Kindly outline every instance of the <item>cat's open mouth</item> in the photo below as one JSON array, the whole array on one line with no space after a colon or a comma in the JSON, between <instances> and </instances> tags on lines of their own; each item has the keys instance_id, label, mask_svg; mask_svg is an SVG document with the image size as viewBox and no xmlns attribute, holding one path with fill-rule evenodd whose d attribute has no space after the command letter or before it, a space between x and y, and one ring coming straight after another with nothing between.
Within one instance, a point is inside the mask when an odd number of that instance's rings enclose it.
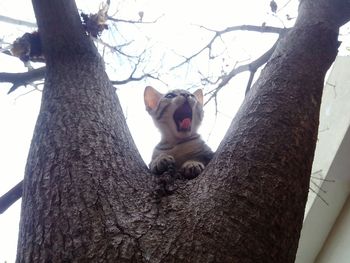
<instances>
[{"instance_id":1,"label":"cat's open mouth","mask_svg":"<svg viewBox=\"0 0 350 263\"><path fill-rule=\"evenodd\" d=\"M180 132L186 132L191 130L192 118L192 109L188 102L187 101L175 111L173 117L177 127L177 130Z\"/></svg>"}]
</instances>

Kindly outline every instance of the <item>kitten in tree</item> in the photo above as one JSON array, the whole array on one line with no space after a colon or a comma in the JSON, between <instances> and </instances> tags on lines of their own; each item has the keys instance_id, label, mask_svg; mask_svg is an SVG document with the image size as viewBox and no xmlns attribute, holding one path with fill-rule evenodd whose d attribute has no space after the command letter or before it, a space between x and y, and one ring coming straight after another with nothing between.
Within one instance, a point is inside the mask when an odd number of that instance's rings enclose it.
<instances>
[{"instance_id":1,"label":"kitten in tree","mask_svg":"<svg viewBox=\"0 0 350 263\"><path fill-rule=\"evenodd\" d=\"M159 175L174 168L188 179L194 178L200 174L211 159L213 155L212 151L205 143L197 132L203 118L203 94L200 88L193 93L179 89L173 90L165 94L160 93L152 87L148 86L144 92L144 98L146 109L151 116L156 126L160 130L161 136L161 140L155 148L150 165L151 172Z\"/></svg>"}]
</instances>

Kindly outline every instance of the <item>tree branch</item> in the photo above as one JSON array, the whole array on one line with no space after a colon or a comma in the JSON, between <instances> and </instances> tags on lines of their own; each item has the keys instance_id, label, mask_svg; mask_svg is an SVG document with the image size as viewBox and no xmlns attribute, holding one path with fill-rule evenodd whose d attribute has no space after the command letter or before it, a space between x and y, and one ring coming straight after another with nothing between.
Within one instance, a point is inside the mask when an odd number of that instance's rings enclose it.
<instances>
[{"instance_id":1,"label":"tree branch","mask_svg":"<svg viewBox=\"0 0 350 263\"><path fill-rule=\"evenodd\" d=\"M131 55L127 54L121 50L121 48L130 45L133 41L133 40L131 41L117 46L113 46L109 44L98 38L93 37L93 40L97 43L101 44L106 47L110 49L112 51L119 53L119 54L128 58L137 58L140 56Z\"/></svg>"},{"instance_id":2,"label":"tree branch","mask_svg":"<svg viewBox=\"0 0 350 263\"><path fill-rule=\"evenodd\" d=\"M171 68L171 70L175 69L187 63L195 57L202 53L203 51L207 49L211 50L211 48L216 39L222 35L230 32L243 30L244 31L251 31L265 33L270 33L281 34L287 31L288 30L287 28L283 28L267 26L242 25L238 26L227 27L226 29L218 31L201 26L200 27L215 33L211 40L202 48L194 54L187 58L185 58L185 60L179 64Z\"/></svg>"},{"instance_id":3,"label":"tree branch","mask_svg":"<svg viewBox=\"0 0 350 263\"><path fill-rule=\"evenodd\" d=\"M33 82L44 78L46 70L46 67L40 67L42 68L35 69L27 72L19 73L10 73L0 72L0 82L8 82L13 84L13 85L8 92L8 94L9 94L14 91L19 87L23 85L24 86Z\"/></svg>"},{"instance_id":4,"label":"tree branch","mask_svg":"<svg viewBox=\"0 0 350 263\"><path fill-rule=\"evenodd\" d=\"M159 78L153 76L150 74L145 74L139 77L135 77L131 76L128 78L124 80L118 80L112 81L110 82L114 85L121 85L126 84L133 81L138 81L142 80L146 78L150 78L157 79Z\"/></svg>"},{"instance_id":5,"label":"tree branch","mask_svg":"<svg viewBox=\"0 0 350 263\"><path fill-rule=\"evenodd\" d=\"M250 74L246 89L245 94L246 95L250 89L251 86L255 75L256 70L254 70L250 69Z\"/></svg>"},{"instance_id":6,"label":"tree branch","mask_svg":"<svg viewBox=\"0 0 350 263\"><path fill-rule=\"evenodd\" d=\"M220 35L230 32L235 31L250 31L264 33L273 33L280 34L289 29L285 28L275 27L269 26L265 26L245 25L241 25L239 26L235 26L227 27L226 29L219 31L207 28L203 26L201 26L201 27L209 31L211 31L219 34Z\"/></svg>"},{"instance_id":7,"label":"tree branch","mask_svg":"<svg viewBox=\"0 0 350 263\"><path fill-rule=\"evenodd\" d=\"M107 17L107 19L112 21L115 22L120 22L134 24L151 24L155 23L159 20L164 16L164 14L160 16L159 17L152 21L143 21L140 17L140 20L130 20L120 19L114 18L110 16Z\"/></svg>"},{"instance_id":8,"label":"tree branch","mask_svg":"<svg viewBox=\"0 0 350 263\"><path fill-rule=\"evenodd\" d=\"M0 198L0 214L1 214L6 211L9 207L19 199L22 197L23 185L23 181L20 182L10 190L2 196Z\"/></svg>"},{"instance_id":9,"label":"tree branch","mask_svg":"<svg viewBox=\"0 0 350 263\"><path fill-rule=\"evenodd\" d=\"M233 69L230 73L223 77L222 76L222 80L214 91L210 97L206 102L205 105L213 98L217 96L217 94L232 78L238 74L246 71L255 72L256 72L256 70L267 62L273 53L280 39L281 38L279 38L272 47L261 56L252 62L248 64L245 64ZM246 93L249 91L252 80L252 74L251 76L247 86Z\"/></svg>"},{"instance_id":10,"label":"tree branch","mask_svg":"<svg viewBox=\"0 0 350 263\"><path fill-rule=\"evenodd\" d=\"M36 29L37 25L38 24L34 23L25 21L24 20L14 19L6 16L0 15L0 22L2 22L18 25L20 26L35 27Z\"/></svg>"},{"instance_id":11,"label":"tree branch","mask_svg":"<svg viewBox=\"0 0 350 263\"><path fill-rule=\"evenodd\" d=\"M150 78L159 80L159 78L152 75L150 74L152 73L144 73L142 76L138 77L134 77L134 75L143 59L143 55L145 51L139 55L135 57L137 57L137 62L135 62L134 66L132 70L132 71L127 79L119 81L118 80L110 82L114 85L121 85L134 81L138 81L142 80L146 78ZM127 56L126 54L125 56Z\"/></svg>"}]
</instances>

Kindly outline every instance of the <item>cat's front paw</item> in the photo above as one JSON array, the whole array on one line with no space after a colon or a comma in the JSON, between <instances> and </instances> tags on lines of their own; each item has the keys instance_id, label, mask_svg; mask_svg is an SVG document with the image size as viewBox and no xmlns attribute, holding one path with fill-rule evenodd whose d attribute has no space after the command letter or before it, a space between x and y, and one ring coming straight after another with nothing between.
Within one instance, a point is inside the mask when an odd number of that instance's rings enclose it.
<instances>
[{"instance_id":1,"label":"cat's front paw","mask_svg":"<svg viewBox=\"0 0 350 263\"><path fill-rule=\"evenodd\" d=\"M155 159L151 161L150 165L150 169L152 173L159 175L167 171L173 171L175 167L175 159L170 155L164 154L158 155Z\"/></svg>"},{"instance_id":2,"label":"cat's front paw","mask_svg":"<svg viewBox=\"0 0 350 263\"><path fill-rule=\"evenodd\" d=\"M181 168L181 173L184 177L188 179L192 179L196 177L203 171L205 167L203 163L196 161L188 161L184 163Z\"/></svg>"}]
</instances>

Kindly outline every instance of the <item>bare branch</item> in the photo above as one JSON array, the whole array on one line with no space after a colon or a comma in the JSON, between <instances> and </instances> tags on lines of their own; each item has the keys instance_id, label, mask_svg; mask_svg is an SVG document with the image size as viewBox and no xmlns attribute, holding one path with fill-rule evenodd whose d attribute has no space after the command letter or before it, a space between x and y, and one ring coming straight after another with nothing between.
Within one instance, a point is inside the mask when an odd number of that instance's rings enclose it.
<instances>
[{"instance_id":1,"label":"bare branch","mask_svg":"<svg viewBox=\"0 0 350 263\"><path fill-rule=\"evenodd\" d=\"M143 79L147 78L158 79L157 77L153 76L150 74L145 74L139 77L135 77L131 76L128 78L127 79L118 81L118 80L112 81L110 82L114 85L121 85L126 84L130 82L143 80Z\"/></svg>"},{"instance_id":2,"label":"bare branch","mask_svg":"<svg viewBox=\"0 0 350 263\"><path fill-rule=\"evenodd\" d=\"M32 83L28 85L33 88L27 91L22 94L20 94L13 100L16 102L22 97L23 97L33 92L39 91L40 92L44 91L37 86L42 85L45 83L36 84Z\"/></svg>"},{"instance_id":3,"label":"bare branch","mask_svg":"<svg viewBox=\"0 0 350 263\"><path fill-rule=\"evenodd\" d=\"M217 32L211 40L210 40L208 44L198 51L191 56L187 58L185 58L185 60L179 64L169 69L172 70L173 70L187 63L195 57L202 53L204 50L209 49L210 52L212 45L218 36L220 36Z\"/></svg>"},{"instance_id":4,"label":"bare branch","mask_svg":"<svg viewBox=\"0 0 350 263\"><path fill-rule=\"evenodd\" d=\"M250 72L250 74L246 89L245 94L246 95L250 89L251 86L253 81L256 70L251 69Z\"/></svg>"},{"instance_id":5,"label":"bare branch","mask_svg":"<svg viewBox=\"0 0 350 263\"><path fill-rule=\"evenodd\" d=\"M128 78L127 79L118 81L119 80L112 81L110 82L114 85L121 85L126 84L133 81L140 81L146 78L150 78L159 80L159 78L154 76L150 73L143 73L143 75L139 77L136 77L134 76L139 67L139 66L143 61L143 55L145 54L146 50L144 50L140 55L133 57L129 56L129 58L137 58L137 61L134 63L133 68ZM127 56L129 55L124 55Z\"/></svg>"},{"instance_id":6,"label":"bare branch","mask_svg":"<svg viewBox=\"0 0 350 263\"><path fill-rule=\"evenodd\" d=\"M320 198L320 200L324 202L328 207L329 205L329 203L318 193L320 192L318 192L312 188L310 186L309 189L310 190L319 198Z\"/></svg>"},{"instance_id":7,"label":"bare branch","mask_svg":"<svg viewBox=\"0 0 350 263\"><path fill-rule=\"evenodd\" d=\"M187 63L195 57L202 53L203 51L207 49L211 50L213 44L217 38L222 36L224 34L235 31L249 31L265 33L269 33L282 34L288 30L287 28L283 28L267 26L242 25L238 26L232 26L220 31L207 28L203 26L199 27L215 33L211 40L202 48L191 56L187 58L185 58L185 60L179 64L171 68L171 70L175 69Z\"/></svg>"},{"instance_id":8,"label":"bare branch","mask_svg":"<svg viewBox=\"0 0 350 263\"><path fill-rule=\"evenodd\" d=\"M277 12L279 12L285 8L286 6L290 4L291 0L288 0L284 5L277 10Z\"/></svg>"},{"instance_id":9,"label":"bare branch","mask_svg":"<svg viewBox=\"0 0 350 263\"><path fill-rule=\"evenodd\" d=\"M99 43L113 51L114 51L128 58L136 58L139 56L135 56L129 55L125 53L121 50L121 48L129 45L133 42L133 40L129 42L116 46L113 46L107 43L100 39L92 37L95 42Z\"/></svg>"},{"instance_id":10,"label":"bare branch","mask_svg":"<svg viewBox=\"0 0 350 263\"><path fill-rule=\"evenodd\" d=\"M146 78L150 78L154 79L159 80L159 78L154 76L150 73L146 73L139 77L134 77L134 75L137 70L138 66L141 61L140 58L138 62L139 63L136 63L133 70L132 71L130 75L127 79L118 81L119 80L112 81L110 82L114 85L122 85L126 84L130 82L136 81L140 81Z\"/></svg>"},{"instance_id":11,"label":"bare branch","mask_svg":"<svg viewBox=\"0 0 350 263\"><path fill-rule=\"evenodd\" d=\"M1 214L5 211L14 203L19 199L22 197L23 185L23 181L21 181L14 187L2 196L0 198L0 214Z\"/></svg>"},{"instance_id":12,"label":"bare branch","mask_svg":"<svg viewBox=\"0 0 350 263\"><path fill-rule=\"evenodd\" d=\"M278 43L280 38L279 38L271 48L261 56L259 58L248 64L245 64L233 69L230 73L224 76L218 86L212 94L205 104L207 104L211 99L216 97L217 93L226 85L227 85L230 80L235 76L240 73L247 71L254 72L260 67L267 62L273 53ZM250 85L246 87L250 87ZM246 91L246 93L250 90Z\"/></svg>"},{"instance_id":13,"label":"bare branch","mask_svg":"<svg viewBox=\"0 0 350 263\"><path fill-rule=\"evenodd\" d=\"M36 23L28 22L23 20L15 19L1 15L0 16L0 21L3 22L17 25L22 26L32 27L36 28L37 26L37 24Z\"/></svg>"},{"instance_id":14,"label":"bare branch","mask_svg":"<svg viewBox=\"0 0 350 263\"><path fill-rule=\"evenodd\" d=\"M114 18L110 16L107 17L107 19L115 22L120 22L134 24L151 24L155 23L159 20L164 16L164 14L152 21L142 21L141 19L139 20L130 20L120 19Z\"/></svg>"},{"instance_id":15,"label":"bare branch","mask_svg":"<svg viewBox=\"0 0 350 263\"><path fill-rule=\"evenodd\" d=\"M334 183L335 181L336 180L328 179L320 178L313 176L310 177L313 179L320 180L326 182L330 182Z\"/></svg>"},{"instance_id":16,"label":"bare branch","mask_svg":"<svg viewBox=\"0 0 350 263\"><path fill-rule=\"evenodd\" d=\"M35 69L27 72L17 73L10 73L0 72L0 82L8 82L14 84L8 92L8 94L14 91L19 87L23 85L27 85L37 80L43 79L45 75L46 69L46 67L40 67L42 68Z\"/></svg>"},{"instance_id":17,"label":"bare branch","mask_svg":"<svg viewBox=\"0 0 350 263\"><path fill-rule=\"evenodd\" d=\"M227 27L226 29L219 31L207 28L203 26L200 27L203 28L209 31L217 33L220 35L230 32L237 31L250 31L264 33L270 33L281 34L288 30L287 28L275 27L269 26L263 25L265 26L246 25L239 25L241 26L237 26Z\"/></svg>"}]
</instances>

